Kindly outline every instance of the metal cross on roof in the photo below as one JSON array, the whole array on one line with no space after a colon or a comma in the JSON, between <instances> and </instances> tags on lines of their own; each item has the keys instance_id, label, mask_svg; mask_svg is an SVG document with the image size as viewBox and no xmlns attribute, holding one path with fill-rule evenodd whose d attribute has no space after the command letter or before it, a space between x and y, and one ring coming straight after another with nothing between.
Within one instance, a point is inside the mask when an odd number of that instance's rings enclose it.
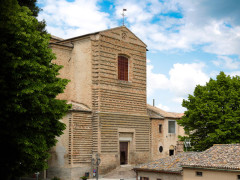
<instances>
[{"instance_id":1,"label":"metal cross on roof","mask_svg":"<svg viewBox=\"0 0 240 180\"><path fill-rule=\"evenodd\" d=\"M127 9L123 9L123 11L121 15L123 16L123 27L124 25L124 18L125 16L124 11L127 11Z\"/></svg>"}]
</instances>

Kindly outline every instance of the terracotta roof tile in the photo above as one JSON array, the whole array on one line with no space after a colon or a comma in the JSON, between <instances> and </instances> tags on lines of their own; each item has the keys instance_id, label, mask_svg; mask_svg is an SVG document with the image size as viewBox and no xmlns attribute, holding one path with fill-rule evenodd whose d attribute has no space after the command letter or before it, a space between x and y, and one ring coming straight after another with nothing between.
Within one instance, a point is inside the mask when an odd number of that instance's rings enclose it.
<instances>
[{"instance_id":1,"label":"terracotta roof tile","mask_svg":"<svg viewBox=\"0 0 240 180\"><path fill-rule=\"evenodd\" d=\"M149 105L148 103L147 106L148 112L151 118L156 118L158 117L155 117L156 115L157 114L162 117L167 118L172 118L179 119L184 115L183 113L167 112L157 107ZM154 116L153 115L152 117L151 112L154 112Z\"/></svg>"},{"instance_id":2,"label":"terracotta roof tile","mask_svg":"<svg viewBox=\"0 0 240 180\"><path fill-rule=\"evenodd\" d=\"M141 164L137 166L134 168L135 170L144 171L156 171L170 173L181 173L182 169L181 164L182 163L189 160L192 156L194 156L199 152L184 152L173 156L170 156L166 158L159 159L155 161L144 164Z\"/></svg>"},{"instance_id":3,"label":"terracotta roof tile","mask_svg":"<svg viewBox=\"0 0 240 180\"><path fill-rule=\"evenodd\" d=\"M184 167L195 167L208 168L227 169L240 170L240 144L216 144L210 148L189 159L189 161L182 163L183 168Z\"/></svg>"}]
</instances>

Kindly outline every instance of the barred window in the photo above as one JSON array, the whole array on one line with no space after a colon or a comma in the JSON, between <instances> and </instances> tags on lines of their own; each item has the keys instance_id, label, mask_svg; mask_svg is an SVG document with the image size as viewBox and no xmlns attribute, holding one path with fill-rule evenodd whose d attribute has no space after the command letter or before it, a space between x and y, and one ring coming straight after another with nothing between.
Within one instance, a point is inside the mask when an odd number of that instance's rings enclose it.
<instances>
[{"instance_id":1,"label":"barred window","mask_svg":"<svg viewBox=\"0 0 240 180\"><path fill-rule=\"evenodd\" d=\"M118 56L118 79L121 80L128 81L128 58L127 58L123 56Z\"/></svg>"}]
</instances>

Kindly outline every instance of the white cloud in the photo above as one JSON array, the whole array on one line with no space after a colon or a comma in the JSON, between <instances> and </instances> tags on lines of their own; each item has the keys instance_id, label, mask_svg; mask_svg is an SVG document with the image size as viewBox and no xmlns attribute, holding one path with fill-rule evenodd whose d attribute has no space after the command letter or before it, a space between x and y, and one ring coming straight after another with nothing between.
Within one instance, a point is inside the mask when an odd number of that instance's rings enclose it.
<instances>
[{"instance_id":1,"label":"white cloud","mask_svg":"<svg viewBox=\"0 0 240 180\"><path fill-rule=\"evenodd\" d=\"M202 63L183 64L177 63L179 64L174 64L172 69L171 69L169 73L170 75L170 90L178 97L184 97L188 94L191 94L193 91L196 85L201 84L199 85L204 85L209 79L209 78L203 71L203 69L205 65Z\"/></svg>"},{"instance_id":2,"label":"white cloud","mask_svg":"<svg viewBox=\"0 0 240 180\"><path fill-rule=\"evenodd\" d=\"M228 73L226 73L232 77L235 76L240 76L240 71L233 71L235 72Z\"/></svg>"},{"instance_id":3,"label":"white cloud","mask_svg":"<svg viewBox=\"0 0 240 180\"><path fill-rule=\"evenodd\" d=\"M45 0L41 2L43 11L39 15L39 19L45 19L47 23L47 30L51 33L59 36L63 38L68 38L83 34L97 31L106 29L115 25L110 19L109 14L104 12L101 12L99 7L97 5L97 0L77 0L73 2L68 2L64 0Z\"/></svg>"},{"instance_id":4,"label":"white cloud","mask_svg":"<svg viewBox=\"0 0 240 180\"><path fill-rule=\"evenodd\" d=\"M153 66L149 64L148 66L147 64L147 94L150 95L154 93L154 91L158 90L159 89L165 89L167 88L169 84L168 84L169 82L166 76L162 74L153 73L152 70L153 70Z\"/></svg>"},{"instance_id":5,"label":"white cloud","mask_svg":"<svg viewBox=\"0 0 240 180\"><path fill-rule=\"evenodd\" d=\"M221 67L232 70L237 69L239 69L240 65L240 62L236 60L234 60L231 58L227 56L218 56L218 60L216 60L212 61L214 65L219 66L217 67Z\"/></svg>"},{"instance_id":6,"label":"white cloud","mask_svg":"<svg viewBox=\"0 0 240 180\"><path fill-rule=\"evenodd\" d=\"M180 105L181 105L182 101L182 99L187 97L189 95L187 94L192 94L196 86L196 85L200 84L201 85L205 85L205 83L209 81L209 76L204 73L203 70L205 66L206 65L202 63L182 64L178 63L173 65L173 68L170 69L169 74L169 78L167 78L164 74L158 73L154 73L153 71L153 67L150 63L147 67L147 88L148 96L152 96L156 91L161 90L168 90L172 93L172 97L168 100L173 99L171 100Z\"/></svg>"},{"instance_id":7,"label":"white cloud","mask_svg":"<svg viewBox=\"0 0 240 180\"><path fill-rule=\"evenodd\" d=\"M174 103L175 102L179 104L181 104L184 98L182 97L177 97L172 99Z\"/></svg>"},{"instance_id":8,"label":"white cloud","mask_svg":"<svg viewBox=\"0 0 240 180\"><path fill-rule=\"evenodd\" d=\"M206 4L203 0L196 1L188 0L190 1L176 0L172 0L163 2L155 1L141 1L137 4L135 0L132 1L120 1L116 7L119 15L122 7L129 7L127 19L130 25L130 29L148 44L149 49L158 50L162 50L181 49L187 51L194 50L196 45L201 45L204 51L220 55L229 55L236 54L240 55L240 23L235 23L240 17L239 13L236 13L236 6L232 12L224 13L223 11L224 16L215 9L226 9L223 4L232 4L231 7L234 7L234 3L237 4L236 1L224 1L221 4L211 3ZM183 18L177 18L163 14L172 13L172 12L181 14ZM212 11L214 11L214 15Z\"/></svg>"},{"instance_id":9,"label":"white cloud","mask_svg":"<svg viewBox=\"0 0 240 180\"><path fill-rule=\"evenodd\" d=\"M155 106L161 109L166 111L170 111L170 108L167 106L160 104L158 104Z\"/></svg>"},{"instance_id":10,"label":"white cloud","mask_svg":"<svg viewBox=\"0 0 240 180\"><path fill-rule=\"evenodd\" d=\"M38 2L43 5L43 11L39 14L39 19L45 19L47 23L47 29L49 32L65 38L106 29L112 27L119 26L118 21L122 18L121 14L123 8L127 8L126 19L130 29L140 37L148 46L152 50L165 50L180 49L186 51L194 50L196 45L201 45L204 51L220 55L230 55L235 54L240 55L240 22L239 3L233 0L226 1L222 0L220 4L215 1L207 2L203 0L196 1L194 0L172 0L164 1L152 0L146 1L140 0L134 0L128 1L122 0L114 1L110 8L115 12L112 14L103 12L97 0L76 0L73 2L68 2L65 0L42 0ZM170 16L171 13L178 13L181 17Z\"/></svg>"}]
</instances>

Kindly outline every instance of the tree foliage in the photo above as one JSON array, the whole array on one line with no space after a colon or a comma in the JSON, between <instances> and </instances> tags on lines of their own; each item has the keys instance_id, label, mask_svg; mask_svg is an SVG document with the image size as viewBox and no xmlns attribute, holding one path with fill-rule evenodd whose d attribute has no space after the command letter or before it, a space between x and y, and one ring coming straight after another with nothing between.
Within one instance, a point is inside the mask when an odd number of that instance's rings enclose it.
<instances>
[{"instance_id":1,"label":"tree foliage","mask_svg":"<svg viewBox=\"0 0 240 180\"><path fill-rule=\"evenodd\" d=\"M18 0L18 4L21 6L25 6L29 8L32 12L32 15L35 17L37 17L39 12L40 12L41 9L36 5L37 0Z\"/></svg>"},{"instance_id":2,"label":"tree foliage","mask_svg":"<svg viewBox=\"0 0 240 180\"><path fill-rule=\"evenodd\" d=\"M58 78L59 72L61 67L51 62L55 57L49 46L50 35L41 32L37 30L39 23L28 8L19 6L16 0L2 0L0 4L0 52L1 58L0 69L0 92L1 96L0 113L0 140L2 153L0 158L1 174L1 179L8 179L43 170L47 165L46 161L49 156L48 150L55 145L56 141L55 137L60 136L65 128L65 125L59 121L68 110L69 108L65 101L56 99L57 94L62 93L69 80Z\"/></svg>"},{"instance_id":3,"label":"tree foliage","mask_svg":"<svg viewBox=\"0 0 240 180\"><path fill-rule=\"evenodd\" d=\"M204 86L197 85L193 95L189 95L188 100L183 100L182 106L186 108L185 114L182 119L177 122L184 127L186 133L191 139L192 144L194 150L198 150L202 151L212 146L214 144L240 143L240 77L238 76L233 77L227 76L221 71L215 80L212 79Z\"/></svg>"},{"instance_id":4,"label":"tree foliage","mask_svg":"<svg viewBox=\"0 0 240 180\"><path fill-rule=\"evenodd\" d=\"M38 0L18 0L18 4L21 6L25 6L29 8L32 12L32 15L35 17L37 17L39 12L42 10L36 5L37 1ZM37 28L37 29L43 33L46 33L45 26L46 28L46 24L45 20L41 20L43 21L39 21Z\"/></svg>"}]
</instances>

